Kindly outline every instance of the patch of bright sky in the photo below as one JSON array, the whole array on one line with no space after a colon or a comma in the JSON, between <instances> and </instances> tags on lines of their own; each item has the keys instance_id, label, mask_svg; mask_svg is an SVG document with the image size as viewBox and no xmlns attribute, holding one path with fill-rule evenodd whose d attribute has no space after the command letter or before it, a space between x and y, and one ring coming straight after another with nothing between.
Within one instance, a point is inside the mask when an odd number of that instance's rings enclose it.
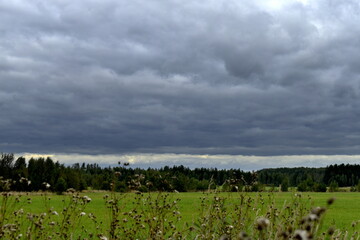
<instances>
[{"instance_id":1,"label":"patch of bright sky","mask_svg":"<svg viewBox=\"0 0 360 240\"><path fill-rule=\"evenodd\" d=\"M325 167L331 164L339 164L343 163L356 164L360 161L360 155L299 155L277 156L255 156L233 155L202 155L180 154L138 154L116 155L90 155L68 154L39 154L25 153L23 154L16 154L16 157L23 156L28 160L32 157L36 158L41 157L50 157L55 161L68 165L76 163L96 163L103 167L114 166L118 166L118 162L124 163L129 162L131 167L149 168L147 167L158 168L166 166L183 165L192 169L199 167L226 169L236 168L246 171L259 170L265 168L294 167Z\"/></svg>"},{"instance_id":2,"label":"patch of bright sky","mask_svg":"<svg viewBox=\"0 0 360 240\"><path fill-rule=\"evenodd\" d=\"M284 8L295 3L300 3L304 5L308 5L309 4L309 0L261 0L256 3L261 7L267 10L274 11L282 10Z\"/></svg>"}]
</instances>

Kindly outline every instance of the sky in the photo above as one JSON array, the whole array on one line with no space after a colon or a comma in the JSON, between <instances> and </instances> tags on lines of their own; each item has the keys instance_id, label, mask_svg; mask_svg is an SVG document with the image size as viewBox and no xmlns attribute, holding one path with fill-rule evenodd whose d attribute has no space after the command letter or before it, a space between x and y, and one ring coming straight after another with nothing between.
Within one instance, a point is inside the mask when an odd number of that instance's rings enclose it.
<instances>
[{"instance_id":1,"label":"sky","mask_svg":"<svg viewBox=\"0 0 360 240\"><path fill-rule=\"evenodd\" d=\"M158 0L70 0L0 0L0 151L29 156L51 156L61 162L70 163L81 161L115 164L120 159L141 167L183 164L192 167L207 167L257 169L266 167L319 166L335 163L360 163L360 30L360 5L358 1L310 0L206 0L202 1Z\"/></svg>"}]
</instances>

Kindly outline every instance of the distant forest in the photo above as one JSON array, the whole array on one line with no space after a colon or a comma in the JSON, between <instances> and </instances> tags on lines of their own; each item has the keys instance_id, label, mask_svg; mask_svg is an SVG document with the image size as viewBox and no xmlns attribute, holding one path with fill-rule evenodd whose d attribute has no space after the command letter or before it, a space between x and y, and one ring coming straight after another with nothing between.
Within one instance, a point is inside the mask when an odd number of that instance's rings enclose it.
<instances>
[{"instance_id":1,"label":"distant forest","mask_svg":"<svg viewBox=\"0 0 360 240\"><path fill-rule=\"evenodd\" d=\"M338 191L340 187L351 187L351 191L360 191L360 165L338 164L328 166L324 168L287 168L265 169L254 172L246 172L239 169L222 170L215 168L198 168L192 169L182 166L167 166L157 169L150 168L146 169L136 168L131 168L128 163L121 163L116 167L101 167L97 164L78 163L68 166L55 162L50 158L32 158L27 161L24 157L15 158L13 154L2 153L0 160L0 191L33 191L46 190L61 193L70 188L80 191L85 190L113 190L121 192L136 191L146 192L151 191L177 191L181 192L192 191L203 191L217 188L223 191L269 191L274 190L288 191L290 187L294 188L298 191Z\"/></svg>"}]
</instances>

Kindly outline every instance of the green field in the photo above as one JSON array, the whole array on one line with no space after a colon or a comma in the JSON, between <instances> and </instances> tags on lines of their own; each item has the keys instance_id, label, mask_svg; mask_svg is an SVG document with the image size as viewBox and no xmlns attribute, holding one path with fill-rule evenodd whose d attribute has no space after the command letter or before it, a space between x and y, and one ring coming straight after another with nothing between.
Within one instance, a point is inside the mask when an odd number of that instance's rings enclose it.
<instances>
[{"instance_id":1,"label":"green field","mask_svg":"<svg viewBox=\"0 0 360 240\"><path fill-rule=\"evenodd\" d=\"M334 225L339 230L352 232L359 231L360 227L356 223L360 218L360 193L341 192L337 193L301 193L300 198L298 193L213 193L172 193L168 194L146 193L142 195L131 193L121 194L117 193L111 197L111 193L99 192L81 193L79 199L83 196L88 196L92 200L85 204L82 200L74 204L72 195L61 196L50 194L31 194L19 197L19 201L15 203L14 196L7 199L7 221L11 222L12 213L23 208L24 216L18 221L22 228L31 226L27 213L35 213L37 217L42 213L49 213L43 220L47 225L54 221L59 226L67 213L73 229L68 230L80 235L85 231L108 234L112 219L111 211L115 206L105 202L114 199L118 199L116 207L119 228L124 227L136 231L136 224L151 224L150 219L163 217L170 221L174 221L174 231L182 231L192 225L196 226L199 219L208 219L209 215L216 215L212 221L217 221L217 225L210 225L217 228L221 223L220 218L225 219L232 224L236 222L236 207L241 205L241 199L248 202L248 207L244 207L242 211L247 211L246 220L249 224L246 231L252 231L254 220L260 216L266 216L270 209L277 209L280 213L296 207L293 203L298 202L303 207L296 213L305 216L313 206L326 206L329 198L336 198L335 202L327 209L321 229L325 230ZM134 212L142 213L142 220L134 220L137 216ZM96 223L88 215L96 217ZM110 195L108 199L104 199L104 195ZM54 231L59 231L59 227L54 227ZM55 211L60 215L50 214ZM1 204L4 206L4 197ZM213 199L218 199L219 204ZM67 208L68 212L63 211Z\"/></svg>"},{"instance_id":2,"label":"green field","mask_svg":"<svg viewBox=\"0 0 360 240\"><path fill-rule=\"evenodd\" d=\"M336 199L334 203L327 212L326 219L327 224L335 223L338 228L349 228L353 222L360 219L360 193L341 192L335 193L312 193L301 193L304 199L304 202L308 202L314 206L325 206L328 199L333 197ZM178 193L176 194L172 194L171 198L179 198L178 205L182 218L182 222L190 221L198 216L198 212L200 205L200 198L204 196L209 196L202 193ZM82 193L82 195L87 195L93 200L86 206L86 211L94 214L105 222L108 220L107 215L108 214L103 197L106 193ZM32 200L32 204L23 203L23 207L25 211L40 213L45 210L44 202L44 197L37 194L33 195L29 194ZM290 201L294 194L295 193L241 193L251 196L263 195L266 198L269 194L274 195L275 200L277 205L280 207L285 203ZM49 201L48 202L51 207L59 213L65 205L64 200L67 200L68 196L61 196L52 194L48 194ZM124 194L124 208L131 208L134 194ZM231 199L230 203L234 205L239 198L239 193L222 193L219 195L228 197Z\"/></svg>"}]
</instances>

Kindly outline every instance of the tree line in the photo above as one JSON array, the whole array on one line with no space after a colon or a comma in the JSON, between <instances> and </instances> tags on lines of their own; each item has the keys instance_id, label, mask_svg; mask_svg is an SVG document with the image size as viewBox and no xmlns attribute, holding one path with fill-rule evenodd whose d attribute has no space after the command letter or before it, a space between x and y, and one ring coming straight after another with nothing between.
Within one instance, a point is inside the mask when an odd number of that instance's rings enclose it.
<instances>
[{"instance_id":1,"label":"tree line","mask_svg":"<svg viewBox=\"0 0 360 240\"><path fill-rule=\"evenodd\" d=\"M50 157L44 158L31 158L27 161L24 157L15 158L14 154L2 153L0 159L0 177L4 180L8 179L12 181L10 190L17 191L32 191L47 190L61 193L70 188L80 191L88 189L95 190L113 190L122 192L133 191L177 191L181 192L192 191L202 191L212 188L218 188L224 191L261 191L268 187L276 187L281 186L281 190L287 191L289 187L296 187L298 191L318 191L335 190L339 187L352 186L354 190L360 190L360 165L331 165L325 168L287 168L265 169L255 172L246 172L239 169L196 168L192 169L182 166L167 166L157 169L151 168L145 169L133 168L126 163L120 163L115 167L102 167L95 163L77 163L67 166L54 161ZM5 190L2 183L0 190Z\"/></svg>"}]
</instances>

